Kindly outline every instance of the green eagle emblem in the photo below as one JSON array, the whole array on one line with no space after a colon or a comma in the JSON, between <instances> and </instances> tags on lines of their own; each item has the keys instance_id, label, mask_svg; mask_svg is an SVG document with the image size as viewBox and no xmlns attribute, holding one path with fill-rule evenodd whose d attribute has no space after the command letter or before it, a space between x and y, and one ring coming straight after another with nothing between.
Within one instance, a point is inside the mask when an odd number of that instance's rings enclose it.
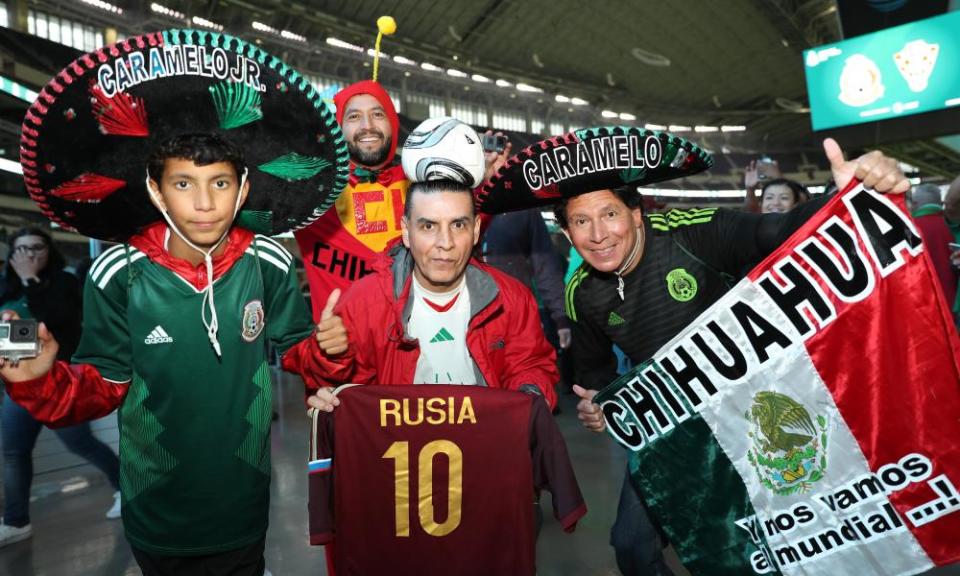
<instances>
[{"instance_id":1,"label":"green eagle emblem","mask_svg":"<svg viewBox=\"0 0 960 576\"><path fill-rule=\"evenodd\" d=\"M698 289L697 279L683 268L677 268L670 271L666 277L666 281L668 292L673 299L679 302L688 302L696 296Z\"/></svg>"},{"instance_id":2,"label":"green eagle emblem","mask_svg":"<svg viewBox=\"0 0 960 576\"><path fill-rule=\"evenodd\" d=\"M754 425L748 435L752 440L752 449L748 451L747 458L757 471L761 484L779 495L788 495L809 490L813 483L821 479L826 468L827 419L820 415L813 419L806 407L788 396L773 391L761 391L754 396L752 406L745 416Z\"/></svg>"}]
</instances>

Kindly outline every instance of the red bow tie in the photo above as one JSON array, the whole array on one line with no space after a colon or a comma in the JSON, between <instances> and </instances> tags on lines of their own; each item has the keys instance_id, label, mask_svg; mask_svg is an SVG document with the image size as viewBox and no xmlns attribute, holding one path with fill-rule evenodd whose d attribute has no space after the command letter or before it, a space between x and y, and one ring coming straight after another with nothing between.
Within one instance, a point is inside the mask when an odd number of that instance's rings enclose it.
<instances>
[{"instance_id":1,"label":"red bow tie","mask_svg":"<svg viewBox=\"0 0 960 576\"><path fill-rule=\"evenodd\" d=\"M371 183L376 182L383 186L387 186L393 183L394 179L390 166L380 170L370 170L354 165L352 168L348 181L350 186L355 186L359 183L364 182Z\"/></svg>"}]
</instances>

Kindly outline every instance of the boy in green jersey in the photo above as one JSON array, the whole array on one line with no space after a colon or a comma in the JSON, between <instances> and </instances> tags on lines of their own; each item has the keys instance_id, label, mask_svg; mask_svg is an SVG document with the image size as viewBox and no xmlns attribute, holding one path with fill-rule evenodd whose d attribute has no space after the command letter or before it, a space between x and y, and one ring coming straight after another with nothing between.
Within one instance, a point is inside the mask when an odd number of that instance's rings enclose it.
<instances>
[{"instance_id":1,"label":"boy in green jersey","mask_svg":"<svg viewBox=\"0 0 960 576\"><path fill-rule=\"evenodd\" d=\"M293 258L278 242L248 229L255 226L272 235L308 223L333 202L344 184L349 158L339 130L317 94L289 68L235 38L214 38L194 31L173 31L134 38L88 56L94 64L113 58L118 65L94 68L83 57L55 78L24 122L24 174L28 189L50 218L84 233L123 242L106 250L92 266L85 286L83 335L72 364L55 361L58 342L41 326L42 353L36 358L0 366L11 396L40 420L55 426L97 418L119 409L122 509L126 535L144 574L231 574L257 576L264 573L263 552L269 509L271 393L268 346L282 354L284 368L309 377L309 364L318 352L309 315L297 285ZM136 73L136 63L151 62L153 48L185 53L207 47L211 77L193 72L185 63L165 77ZM121 91L110 75L128 66L136 83ZM229 59L220 68L227 78L216 78L219 57ZM86 70L97 70L96 82L82 77ZM238 70L259 76L237 81ZM65 133L74 139L71 147L61 145Z\"/></svg>"}]
</instances>

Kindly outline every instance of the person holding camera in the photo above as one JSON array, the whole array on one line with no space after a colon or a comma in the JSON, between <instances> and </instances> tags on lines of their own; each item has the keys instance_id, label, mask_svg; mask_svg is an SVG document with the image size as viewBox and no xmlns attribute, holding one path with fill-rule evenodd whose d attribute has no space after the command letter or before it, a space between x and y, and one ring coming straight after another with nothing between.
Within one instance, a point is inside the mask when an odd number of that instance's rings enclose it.
<instances>
[{"instance_id":1,"label":"person holding camera","mask_svg":"<svg viewBox=\"0 0 960 576\"><path fill-rule=\"evenodd\" d=\"M762 202L758 200L756 192L763 189L768 181L781 178L782 176L778 163L774 160L765 156L757 160L752 160L744 170L744 185L746 192L744 203L744 210L748 212L762 212ZM763 194L761 191L761 199Z\"/></svg>"},{"instance_id":2,"label":"person holding camera","mask_svg":"<svg viewBox=\"0 0 960 576\"><path fill-rule=\"evenodd\" d=\"M9 240L10 255L5 272L5 285L0 302L3 322L16 317L44 322L60 344L58 359L69 360L78 344L81 330L81 295L79 279L64 270L65 260L46 232L37 228L24 228L14 233ZM30 491L33 474L32 452L42 424L4 393L2 408L4 509L0 533L0 547L29 538L32 534L29 512ZM92 435L89 422L55 429L55 433L69 450L87 460L105 474L114 492L113 504L106 514L109 519L120 518L119 461L114 452L105 444Z\"/></svg>"},{"instance_id":3,"label":"person holding camera","mask_svg":"<svg viewBox=\"0 0 960 576\"><path fill-rule=\"evenodd\" d=\"M763 157L756 161L752 161L744 171L744 181L746 192L744 210L748 212L773 213L787 212L799 204L809 200L809 192L803 185L798 182L783 177L777 162L767 157ZM760 192L759 201L756 195L758 188Z\"/></svg>"}]
</instances>

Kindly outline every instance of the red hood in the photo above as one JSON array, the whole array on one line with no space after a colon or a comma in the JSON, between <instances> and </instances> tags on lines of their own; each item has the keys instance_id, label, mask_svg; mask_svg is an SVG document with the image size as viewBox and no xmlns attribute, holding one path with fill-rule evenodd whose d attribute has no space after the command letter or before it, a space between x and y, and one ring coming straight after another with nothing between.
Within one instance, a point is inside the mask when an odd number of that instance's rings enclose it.
<instances>
[{"instance_id":1,"label":"red hood","mask_svg":"<svg viewBox=\"0 0 960 576\"><path fill-rule=\"evenodd\" d=\"M395 157L398 140L400 136L399 129L399 118L387 91L377 82L370 80L365 80L348 85L334 96L334 101L336 108L336 120L342 127L343 115L348 101L354 96L361 94L369 94L378 100L387 114L392 130L390 149L384 166L388 166ZM351 170L353 167L353 162L351 162Z\"/></svg>"},{"instance_id":2,"label":"red hood","mask_svg":"<svg viewBox=\"0 0 960 576\"><path fill-rule=\"evenodd\" d=\"M186 260L174 257L166 250L165 241L168 228L166 222L157 222L146 227L139 233L130 238L129 244L141 251L151 260L175 272L198 290L203 290L207 286L206 271L203 263L196 266ZM234 225L228 233L225 249L222 254L213 258L214 281L230 269L235 262L241 258L254 239L254 233Z\"/></svg>"}]
</instances>

